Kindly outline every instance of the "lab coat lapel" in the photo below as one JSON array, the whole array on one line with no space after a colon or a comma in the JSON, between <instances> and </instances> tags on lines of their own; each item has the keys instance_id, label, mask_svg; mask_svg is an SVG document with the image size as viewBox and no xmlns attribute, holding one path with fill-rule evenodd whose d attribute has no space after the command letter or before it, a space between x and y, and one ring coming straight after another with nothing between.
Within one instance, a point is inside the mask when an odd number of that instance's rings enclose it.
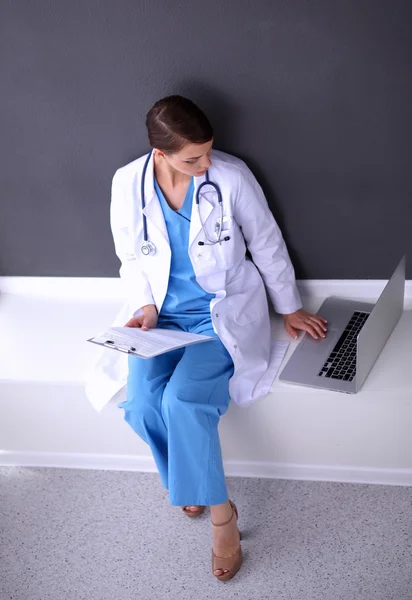
<instances>
[{"instance_id":1,"label":"lab coat lapel","mask_svg":"<svg viewBox=\"0 0 412 600\"><path fill-rule=\"evenodd\" d=\"M145 208L143 211L149 223L148 229L152 226L156 228L167 243L169 244L169 239L166 225L162 209L154 187L154 176L153 153L152 154L148 164L145 179L144 192L145 190ZM149 231L148 236L150 241L150 233Z\"/></svg>"}]
</instances>

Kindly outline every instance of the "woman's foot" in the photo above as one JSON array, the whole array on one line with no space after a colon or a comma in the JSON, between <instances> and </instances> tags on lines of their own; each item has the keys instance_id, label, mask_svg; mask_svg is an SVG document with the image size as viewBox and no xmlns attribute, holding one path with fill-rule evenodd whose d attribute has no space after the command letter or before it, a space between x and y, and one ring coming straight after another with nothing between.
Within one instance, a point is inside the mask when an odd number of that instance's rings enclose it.
<instances>
[{"instance_id":1,"label":"woman's foot","mask_svg":"<svg viewBox=\"0 0 412 600\"><path fill-rule=\"evenodd\" d=\"M214 575L220 579L224 578L224 580L230 579L237 571L240 568L241 560L240 535L237 524L237 512L234 504L229 501L223 504L211 506L214 544L213 545L213 567L218 565L223 568L213 568Z\"/></svg>"},{"instance_id":2,"label":"woman's foot","mask_svg":"<svg viewBox=\"0 0 412 600\"><path fill-rule=\"evenodd\" d=\"M193 505L189 505L187 506L182 506L182 509L185 514L189 517L194 518L200 516L203 512L205 508L205 506Z\"/></svg>"}]
</instances>

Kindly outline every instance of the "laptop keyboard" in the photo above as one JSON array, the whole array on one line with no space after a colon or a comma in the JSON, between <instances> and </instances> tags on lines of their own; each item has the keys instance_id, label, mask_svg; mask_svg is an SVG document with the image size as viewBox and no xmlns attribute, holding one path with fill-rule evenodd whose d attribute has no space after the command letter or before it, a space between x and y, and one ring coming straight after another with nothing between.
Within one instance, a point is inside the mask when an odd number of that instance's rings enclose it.
<instances>
[{"instance_id":1,"label":"laptop keyboard","mask_svg":"<svg viewBox=\"0 0 412 600\"><path fill-rule=\"evenodd\" d=\"M356 352L357 336L369 316L369 313L355 311L352 316L337 343L320 371L319 376L324 377L348 381L352 381L356 374Z\"/></svg>"}]
</instances>

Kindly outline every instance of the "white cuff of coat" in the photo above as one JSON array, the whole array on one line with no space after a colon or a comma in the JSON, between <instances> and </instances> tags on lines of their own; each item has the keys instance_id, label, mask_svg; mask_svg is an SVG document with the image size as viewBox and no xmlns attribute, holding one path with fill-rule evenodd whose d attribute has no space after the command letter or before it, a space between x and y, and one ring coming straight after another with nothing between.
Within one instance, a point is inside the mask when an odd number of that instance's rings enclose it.
<instances>
[{"instance_id":1,"label":"white cuff of coat","mask_svg":"<svg viewBox=\"0 0 412 600\"><path fill-rule=\"evenodd\" d=\"M274 294L269 292L270 297L275 311L279 314L291 314L304 307L303 306L298 290L295 288L291 295L292 295L291 301L287 304L280 304Z\"/></svg>"},{"instance_id":2,"label":"white cuff of coat","mask_svg":"<svg viewBox=\"0 0 412 600\"><path fill-rule=\"evenodd\" d=\"M155 305L155 302L151 293L147 288L142 290L130 290L130 287L127 295L129 308L133 316L139 316L142 312L142 307L151 304Z\"/></svg>"},{"instance_id":3,"label":"white cuff of coat","mask_svg":"<svg viewBox=\"0 0 412 600\"><path fill-rule=\"evenodd\" d=\"M143 314L143 310L142 307L148 305L152 305L156 306L153 300L150 302L148 302L142 305L140 308L136 309L136 303L132 304L129 304L131 312L132 311L134 310L133 315L133 317L139 316L139 315Z\"/></svg>"},{"instance_id":4,"label":"white cuff of coat","mask_svg":"<svg viewBox=\"0 0 412 600\"><path fill-rule=\"evenodd\" d=\"M285 307L275 308L275 310L277 313L282 315L291 314L299 310L304 307L303 306L301 302L299 305L295 305L295 307L289 307L291 306Z\"/></svg>"}]
</instances>

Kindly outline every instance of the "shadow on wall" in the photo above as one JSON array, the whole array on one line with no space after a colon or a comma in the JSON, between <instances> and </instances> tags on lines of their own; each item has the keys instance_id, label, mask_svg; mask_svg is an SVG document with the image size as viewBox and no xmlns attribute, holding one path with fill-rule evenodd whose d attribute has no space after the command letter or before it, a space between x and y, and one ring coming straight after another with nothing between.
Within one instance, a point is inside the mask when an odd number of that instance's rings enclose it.
<instances>
[{"instance_id":1,"label":"shadow on wall","mask_svg":"<svg viewBox=\"0 0 412 600\"><path fill-rule=\"evenodd\" d=\"M207 85L203 81L190 79L192 80L184 80L177 84L174 93L190 98L203 110L210 120L215 132L215 144L217 148L237 156L245 161L256 177L264 192L276 220L285 238L289 253L298 278L303 278L303 266L294 249L290 244L285 234L286 228L283 216L279 209L273 212L273 206L279 207L276 192L270 184L259 164L250 157L245 157L241 155L234 145L234 141L238 137L236 133L242 126L240 107L235 104L233 97L226 94L214 87Z\"/></svg>"}]
</instances>

